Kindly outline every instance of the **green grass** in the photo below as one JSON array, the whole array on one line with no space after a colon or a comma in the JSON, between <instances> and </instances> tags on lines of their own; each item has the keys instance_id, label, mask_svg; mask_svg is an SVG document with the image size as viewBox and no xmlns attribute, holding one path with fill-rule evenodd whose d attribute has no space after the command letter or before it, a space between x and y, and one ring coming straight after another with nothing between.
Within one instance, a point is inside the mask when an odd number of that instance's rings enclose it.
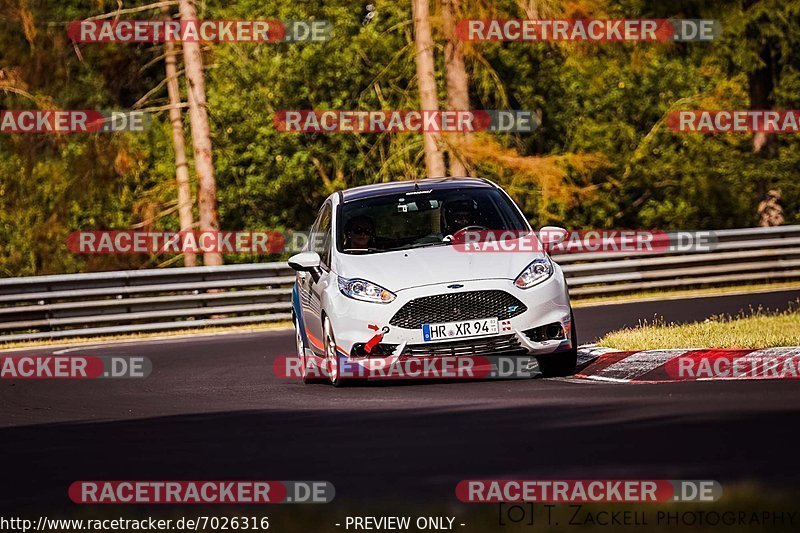
<instances>
[{"instance_id":1,"label":"green grass","mask_svg":"<svg viewBox=\"0 0 800 533\"><path fill-rule=\"evenodd\" d=\"M685 324L666 323L663 319L657 318L651 323L643 321L637 327L624 329L613 332L600 339L596 344L622 350L670 349L675 348L729 348L754 349L785 346L800 346L800 310L796 303L789 310L779 313L771 312L760 308L735 316L714 316L704 321Z\"/></svg>"}]
</instances>

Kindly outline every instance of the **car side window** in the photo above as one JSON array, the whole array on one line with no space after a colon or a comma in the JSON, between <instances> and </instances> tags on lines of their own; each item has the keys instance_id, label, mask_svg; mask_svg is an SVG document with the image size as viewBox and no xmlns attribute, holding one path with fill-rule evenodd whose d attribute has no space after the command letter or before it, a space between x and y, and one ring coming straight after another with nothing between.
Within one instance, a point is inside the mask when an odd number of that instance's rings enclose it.
<instances>
[{"instance_id":1,"label":"car side window","mask_svg":"<svg viewBox=\"0 0 800 533\"><path fill-rule=\"evenodd\" d=\"M306 246L305 251L317 251L318 253L322 250L319 245L320 241L318 238L319 233L319 229L322 219L324 212L324 205L319 211L317 216L311 227L308 240Z\"/></svg>"},{"instance_id":2,"label":"car side window","mask_svg":"<svg viewBox=\"0 0 800 533\"><path fill-rule=\"evenodd\" d=\"M322 209L319 220L319 225L317 228L316 236L318 247L314 248L319 251L322 264L329 267L331 263L331 249L332 237L331 233L332 225L332 207L330 202L326 202Z\"/></svg>"}]
</instances>

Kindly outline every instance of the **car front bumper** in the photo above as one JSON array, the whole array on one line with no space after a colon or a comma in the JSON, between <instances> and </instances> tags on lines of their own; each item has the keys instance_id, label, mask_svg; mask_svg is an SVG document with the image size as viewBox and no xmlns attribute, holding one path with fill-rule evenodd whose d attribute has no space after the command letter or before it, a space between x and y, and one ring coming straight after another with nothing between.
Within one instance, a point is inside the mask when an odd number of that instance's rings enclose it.
<instances>
[{"instance_id":1,"label":"car front bumper","mask_svg":"<svg viewBox=\"0 0 800 533\"><path fill-rule=\"evenodd\" d=\"M447 351L444 345L455 342L468 344L472 341L490 349L493 345L491 341L513 336L519 346L519 354L544 355L572 349L570 332L572 327L568 291L561 271L556 271L549 279L529 289L520 289L507 279L488 279L453 282L410 288L399 291L395 300L387 304L381 304L357 301L345 296L338 291L331 291L326 307L333 329L337 346L341 356L354 363L374 357L399 356L410 353L421 355L427 347L441 347L440 353ZM461 292L499 290L509 293L522 302L528 309L522 313L508 319L511 328L496 334L471 337L454 341L446 340L425 342L421 328L412 329L389 325L390 321L405 304L415 299L442 294L453 294L455 290ZM391 354L371 354L367 356L353 356L353 348L357 345L365 345L380 329L389 328L380 341L381 346L397 345ZM535 340L524 332L555 323L559 323L565 333L563 339ZM463 286L456 289L448 288L455 283ZM459 355L469 355L460 350Z\"/></svg>"}]
</instances>

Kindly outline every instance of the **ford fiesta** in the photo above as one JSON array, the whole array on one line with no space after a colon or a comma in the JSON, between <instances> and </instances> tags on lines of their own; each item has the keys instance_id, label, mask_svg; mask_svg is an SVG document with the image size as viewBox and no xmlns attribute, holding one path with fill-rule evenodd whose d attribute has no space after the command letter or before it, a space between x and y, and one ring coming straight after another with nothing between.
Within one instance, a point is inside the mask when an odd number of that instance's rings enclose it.
<instances>
[{"instance_id":1,"label":"ford fiesta","mask_svg":"<svg viewBox=\"0 0 800 533\"><path fill-rule=\"evenodd\" d=\"M326 376L335 385L342 385L355 374L341 369L370 363L378 358L428 358L493 356L526 357L537 362L543 375L569 375L576 369L577 339L566 283L561 270L542 249L563 239L566 232L555 227L540 233L541 244L518 207L502 189L488 180L471 178L442 178L362 186L332 194L323 204L312 227L307 250L292 257L288 264L298 272L292 298L297 347L305 381L311 380L308 370L314 364L325 364ZM486 230L516 232L541 245L524 251L492 253L467 251L457 244L461 234Z\"/></svg>"}]
</instances>

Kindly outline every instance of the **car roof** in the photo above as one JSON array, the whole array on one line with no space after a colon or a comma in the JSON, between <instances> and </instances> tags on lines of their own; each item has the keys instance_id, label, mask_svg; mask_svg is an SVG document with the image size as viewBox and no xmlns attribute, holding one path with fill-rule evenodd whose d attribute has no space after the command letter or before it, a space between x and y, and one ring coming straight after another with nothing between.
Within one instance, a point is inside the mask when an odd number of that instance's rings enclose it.
<instances>
[{"instance_id":1,"label":"car roof","mask_svg":"<svg viewBox=\"0 0 800 533\"><path fill-rule=\"evenodd\" d=\"M356 187L342 191L340 198L343 203L357 200L407 192L411 192L418 188L420 190L436 190L458 188L492 188L497 187L490 181L485 179L469 177L448 177L446 178L428 178L417 180L408 180L367 185Z\"/></svg>"}]
</instances>

